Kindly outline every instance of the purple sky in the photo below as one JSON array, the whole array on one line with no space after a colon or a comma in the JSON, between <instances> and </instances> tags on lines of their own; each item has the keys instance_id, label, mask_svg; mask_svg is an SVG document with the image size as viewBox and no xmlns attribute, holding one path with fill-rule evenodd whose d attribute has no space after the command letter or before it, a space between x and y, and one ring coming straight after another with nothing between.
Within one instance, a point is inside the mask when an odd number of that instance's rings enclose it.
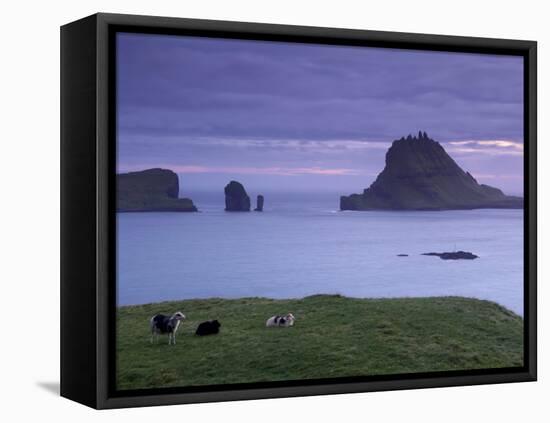
<instances>
[{"instance_id":1,"label":"purple sky","mask_svg":"<svg viewBox=\"0 0 550 423\"><path fill-rule=\"evenodd\" d=\"M170 168L179 174L182 191L219 190L231 179L240 180L248 190L327 190L344 194L363 191L384 167L384 155L393 140L422 130L441 143L450 155L481 182L498 187L511 194L522 194L523 174L523 61L520 57L267 42L158 35L119 34L117 42L118 90L118 172L158 167Z\"/></svg>"}]
</instances>

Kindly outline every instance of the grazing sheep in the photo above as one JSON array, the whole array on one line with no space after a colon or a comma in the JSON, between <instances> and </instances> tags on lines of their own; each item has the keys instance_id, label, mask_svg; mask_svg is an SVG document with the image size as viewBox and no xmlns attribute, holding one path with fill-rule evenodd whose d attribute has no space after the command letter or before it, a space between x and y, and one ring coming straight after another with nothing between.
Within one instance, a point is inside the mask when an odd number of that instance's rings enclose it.
<instances>
[{"instance_id":1,"label":"grazing sheep","mask_svg":"<svg viewBox=\"0 0 550 423\"><path fill-rule=\"evenodd\" d=\"M294 325L295 317L290 313L286 314L288 315L282 316L278 316L278 315L270 317L266 322L266 327L289 327Z\"/></svg>"},{"instance_id":2,"label":"grazing sheep","mask_svg":"<svg viewBox=\"0 0 550 423\"><path fill-rule=\"evenodd\" d=\"M187 317L184 314L178 311L171 316L167 316L162 314L158 314L152 317L150 321L151 335L151 343L154 343L155 337L161 334L168 334L168 345L172 344L176 345L176 333L180 323L182 321Z\"/></svg>"},{"instance_id":3,"label":"grazing sheep","mask_svg":"<svg viewBox=\"0 0 550 423\"><path fill-rule=\"evenodd\" d=\"M220 322L217 320L213 320L211 321L207 321L200 323L196 330L195 334L199 336L203 336L208 335L215 334L219 333L219 329L221 326Z\"/></svg>"}]
</instances>

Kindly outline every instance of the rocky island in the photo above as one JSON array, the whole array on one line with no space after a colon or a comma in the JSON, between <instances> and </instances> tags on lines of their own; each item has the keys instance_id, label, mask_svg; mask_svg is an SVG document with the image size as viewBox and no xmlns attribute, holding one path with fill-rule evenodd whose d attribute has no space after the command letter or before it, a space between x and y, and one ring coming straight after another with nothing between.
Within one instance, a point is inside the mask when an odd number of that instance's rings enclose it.
<instances>
[{"instance_id":1,"label":"rocky island","mask_svg":"<svg viewBox=\"0 0 550 423\"><path fill-rule=\"evenodd\" d=\"M249 212L251 207L250 198L246 192L244 186L240 183L236 181L230 181L229 185L226 185L224 189L225 197L225 211L242 211Z\"/></svg>"},{"instance_id":2,"label":"rocky island","mask_svg":"<svg viewBox=\"0 0 550 423\"><path fill-rule=\"evenodd\" d=\"M178 198L179 194L179 180L177 174L170 170L157 168L128 173L118 174L116 179L117 189L117 212L196 212L197 210L191 199L185 198Z\"/></svg>"},{"instance_id":3,"label":"rocky island","mask_svg":"<svg viewBox=\"0 0 550 423\"><path fill-rule=\"evenodd\" d=\"M394 141L386 154L385 167L372 184L360 194L354 194L340 197L340 210L443 210L489 208L523 208L523 198L505 195L501 190L484 184L479 184L469 172L465 172L447 153L439 143L432 139L424 132L419 132L418 136L410 136Z\"/></svg>"},{"instance_id":4,"label":"rocky island","mask_svg":"<svg viewBox=\"0 0 550 423\"><path fill-rule=\"evenodd\" d=\"M452 252L448 252L438 253L433 252L427 253L422 253L422 255L429 256L436 256L444 260L473 260L480 257L470 252L460 251L456 251Z\"/></svg>"}]
</instances>

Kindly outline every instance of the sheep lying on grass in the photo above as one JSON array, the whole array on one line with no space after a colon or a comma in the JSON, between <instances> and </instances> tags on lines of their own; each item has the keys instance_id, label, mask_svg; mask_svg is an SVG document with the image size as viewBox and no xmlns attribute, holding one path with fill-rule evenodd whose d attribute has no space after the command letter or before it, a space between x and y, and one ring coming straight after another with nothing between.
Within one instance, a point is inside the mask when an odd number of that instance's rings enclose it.
<instances>
[{"instance_id":1,"label":"sheep lying on grass","mask_svg":"<svg viewBox=\"0 0 550 423\"><path fill-rule=\"evenodd\" d=\"M266 322L266 327L289 327L294 325L295 317L290 313L286 314L288 315L282 316L278 316L278 315L270 317Z\"/></svg>"},{"instance_id":2,"label":"sheep lying on grass","mask_svg":"<svg viewBox=\"0 0 550 423\"><path fill-rule=\"evenodd\" d=\"M208 321L200 323L195 333L196 335L201 336L210 335L219 333L219 328L221 327L221 323L217 320L211 320L213 321Z\"/></svg>"}]
</instances>

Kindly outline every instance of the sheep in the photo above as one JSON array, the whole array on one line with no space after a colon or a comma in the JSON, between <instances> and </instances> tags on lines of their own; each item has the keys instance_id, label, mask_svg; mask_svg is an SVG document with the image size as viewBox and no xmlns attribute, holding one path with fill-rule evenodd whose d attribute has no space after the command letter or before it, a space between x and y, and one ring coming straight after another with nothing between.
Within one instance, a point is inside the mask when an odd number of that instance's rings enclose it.
<instances>
[{"instance_id":1,"label":"sheep","mask_svg":"<svg viewBox=\"0 0 550 423\"><path fill-rule=\"evenodd\" d=\"M180 322L187 318L182 312L178 311L171 316L170 317L162 314L158 314L154 316L150 319L151 337L151 343L154 343L155 337L161 334L168 334L168 345L176 345L176 333L179 326Z\"/></svg>"},{"instance_id":2,"label":"sheep","mask_svg":"<svg viewBox=\"0 0 550 423\"><path fill-rule=\"evenodd\" d=\"M295 318L292 313L288 313L288 314L284 316L280 316L278 315L270 317L266 322L266 327L289 327L294 325Z\"/></svg>"},{"instance_id":3,"label":"sheep","mask_svg":"<svg viewBox=\"0 0 550 423\"><path fill-rule=\"evenodd\" d=\"M196 330L195 334L199 336L201 336L215 334L219 333L219 329L221 325L218 320L214 320L210 321L206 321L199 324Z\"/></svg>"}]
</instances>

